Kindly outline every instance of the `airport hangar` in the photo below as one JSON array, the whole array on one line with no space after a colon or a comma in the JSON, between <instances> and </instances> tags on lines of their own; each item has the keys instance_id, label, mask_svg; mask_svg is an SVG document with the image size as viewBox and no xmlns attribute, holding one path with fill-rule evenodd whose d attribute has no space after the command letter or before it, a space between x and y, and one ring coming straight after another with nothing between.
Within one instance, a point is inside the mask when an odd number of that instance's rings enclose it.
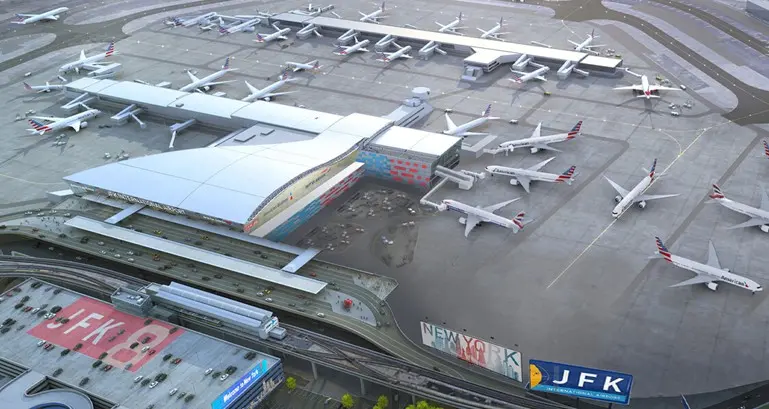
<instances>
[{"instance_id":1,"label":"airport hangar","mask_svg":"<svg viewBox=\"0 0 769 409\"><path fill-rule=\"evenodd\" d=\"M116 162L90 169L64 177L74 194L95 200L100 196L146 206L170 213L235 228L251 235L279 241L352 186L364 174L425 188L431 187L436 166L454 167L458 164L462 138L396 126L392 119L355 113L343 116L261 101L251 103L199 93L188 93L134 82L83 78L66 85L65 93L78 101L137 112L147 115L183 121L194 119L198 124L231 133L208 147L169 152Z\"/></svg>"}]
</instances>

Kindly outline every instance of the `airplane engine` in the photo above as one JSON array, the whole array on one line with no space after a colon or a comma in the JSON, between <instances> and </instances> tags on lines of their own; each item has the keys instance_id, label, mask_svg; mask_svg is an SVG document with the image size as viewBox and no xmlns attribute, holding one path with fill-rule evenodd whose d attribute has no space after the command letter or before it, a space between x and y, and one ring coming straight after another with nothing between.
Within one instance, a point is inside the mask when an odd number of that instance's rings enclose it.
<instances>
[{"instance_id":1,"label":"airplane engine","mask_svg":"<svg viewBox=\"0 0 769 409\"><path fill-rule=\"evenodd\" d=\"M532 154L538 153L536 152L539 152L539 148L533 147L529 149Z\"/></svg>"},{"instance_id":2,"label":"airplane engine","mask_svg":"<svg viewBox=\"0 0 769 409\"><path fill-rule=\"evenodd\" d=\"M211 87L209 86L203 86L202 89L207 92L210 91Z\"/></svg>"},{"instance_id":3,"label":"airplane engine","mask_svg":"<svg viewBox=\"0 0 769 409\"><path fill-rule=\"evenodd\" d=\"M622 199L623 198L619 195L617 195L614 197L614 201L617 203L619 203Z\"/></svg>"},{"instance_id":4,"label":"airplane engine","mask_svg":"<svg viewBox=\"0 0 769 409\"><path fill-rule=\"evenodd\" d=\"M88 122L86 121L82 121L80 126L82 127L80 128L87 128L88 126Z\"/></svg>"},{"instance_id":5,"label":"airplane engine","mask_svg":"<svg viewBox=\"0 0 769 409\"><path fill-rule=\"evenodd\" d=\"M718 284L714 282L708 282L710 283L706 283L706 285L710 290L715 291L717 290Z\"/></svg>"},{"instance_id":6,"label":"airplane engine","mask_svg":"<svg viewBox=\"0 0 769 409\"><path fill-rule=\"evenodd\" d=\"M519 181L517 179L513 178L511 178L510 183L511 185L515 186L519 184Z\"/></svg>"},{"instance_id":7,"label":"airplane engine","mask_svg":"<svg viewBox=\"0 0 769 409\"><path fill-rule=\"evenodd\" d=\"M769 233L769 224L765 224L760 226L761 231L765 233Z\"/></svg>"},{"instance_id":8,"label":"airplane engine","mask_svg":"<svg viewBox=\"0 0 769 409\"><path fill-rule=\"evenodd\" d=\"M467 219L464 217L460 217L458 220L460 224L464 225L465 224L466 224Z\"/></svg>"},{"instance_id":9,"label":"airplane engine","mask_svg":"<svg viewBox=\"0 0 769 409\"><path fill-rule=\"evenodd\" d=\"M641 201L637 203L639 208L643 209L645 208L647 204L646 201Z\"/></svg>"},{"instance_id":10,"label":"airplane engine","mask_svg":"<svg viewBox=\"0 0 769 409\"><path fill-rule=\"evenodd\" d=\"M267 97L263 98L264 101L269 102L271 101L271 97Z\"/></svg>"},{"instance_id":11,"label":"airplane engine","mask_svg":"<svg viewBox=\"0 0 769 409\"><path fill-rule=\"evenodd\" d=\"M731 272L729 268L723 268L724 271L729 273Z\"/></svg>"}]
</instances>

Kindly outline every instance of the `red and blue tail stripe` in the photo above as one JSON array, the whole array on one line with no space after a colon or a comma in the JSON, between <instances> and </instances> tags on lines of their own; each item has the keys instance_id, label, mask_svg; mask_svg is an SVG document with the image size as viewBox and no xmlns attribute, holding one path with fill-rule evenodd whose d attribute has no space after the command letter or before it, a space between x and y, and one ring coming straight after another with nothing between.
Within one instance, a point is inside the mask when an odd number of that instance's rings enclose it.
<instances>
[{"instance_id":1,"label":"red and blue tail stripe","mask_svg":"<svg viewBox=\"0 0 769 409\"><path fill-rule=\"evenodd\" d=\"M763 142L764 148L764 152L767 157L769 157L769 141L768 143L765 139Z\"/></svg>"},{"instance_id":2,"label":"red and blue tail stripe","mask_svg":"<svg viewBox=\"0 0 769 409\"><path fill-rule=\"evenodd\" d=\"M223 66L222 67L223 70L225 70L229 69L230 59L230 57L227 57Z\"/></svg>"},{"instance_id":3,"label":"red and blue tail stripe","mask_svg":"<svg viewBox=\"0 0 769 409\"><path fill-rule=\"evenodd\" d=\"M572 129L572 130L568 132L567 137L567 139L571 139L581 132L581 127L583 122L581 119Z\"/></svg>"},{"instance_id":4,"label":"red and blue tail stripe","mask_svg":"<svg viewBox=\"0 0 769 409\"><path fill-rule=\"evenodd\" d=\"M712 199L724 199L725 197L720 188L717 184L712 184L713 192L708 196Z\"/></svg>"},{"instance_id":5,"label":"red and blue tail stripe","mask_svg":"<svg viewBox=\"0 0 769 409\"><path fill-rule=\"evenodd\" d=\"M525 216L525 212L520 212L512 219L513 223L520 229L524 228L523 220Z\"/></svg>"},{"instance_id":6,"label":"red and blue tail stripe","mask_svg":"<svg viewBox=\"0 0 769 409\"><path fill-rule=\"evenodd\" d=\"M32 127L35 131L40 131L44 132L49 131L52 129L50 127L36 120L30 119L28 121Z\"/></svg>"},{"instance_id":7,"label":"red and blue tail stripe","mask_svg":"<svg viewBox=\"0 0 769 409\"><path fill-rule=\"evenodd\" d=\"M557 183L561 182L565 182L571 180L574 175L575 169L576 171L576 166L571 166L569 169L557 177L556 181Z\"/></svg>"},{"instance_id":8,"label":"red and blue tail stripe","mask_svg":"<svg viewBox=\"0 0 769 409\"><path fill-rule=\"evenodd\" d=\"M659 254L668 262L672 262L672 256L670 252L659 237L655 237L658 250Z\"/></svg>"},{"instance_id":9,"label":"red and blue tail stripe","mask_svg":"<svg viewBox=\"0 0 769 409\"><path fill-rule=\"evenodd\" d=\"M652 166L650 169L649 177L652 179L654 178L657 161L656 157L653 162Z\"/></svg>"},{"instance_id":10,"label":"red and blue tail stripe","mask_svg":"<svg viewBox=\"0 0 769 409\"><path fill-rule=\"evenodd\" d=\"M229 33L228 29L227 29L223 27L219 27L219 33L222 34L229 34Z\"/></svg>"},{"instance_id":11,"label":"red and blue tail stripe","mask_svg":"<svg viewBox=\"0 0 769 409\"><path fill-rule=\"evenodd\" d=\"M114 42L110 42L106 50L105 55L106 57L110 56L114 54L115 48Z\"/></svg>"},{"instance_id":12,"label":"red and blue tail stripe","mask_svg":"<svg viewBox=\"0 0 769 409\"><path fill-rule=\"evenodd\" d=\"M264 38L265 37L262 37L260 33L257 33L256 36L256 41L262 43L265 41Z\"/></svg>"},{"instance_id":13,"label":"red and blue tail stripe","mask_svg":"<svg viewBox=\"0 0 769 409\"><path fill-rule=\"evenodd\" d=\"M26 90L31 91L33 91L33 89L28 83L24 82L23 83L23 84Z\"/></svg>"},{"instance_id":14,"label":"red and blue tail stripe","mask_svg":"<svg viewBox=\"0 0 769 409\"><path fill-rule=\"evenodd\" d=\"M485 117L489 117L491 114L491 109L492 105L490 103L482 113L482 116Z\"/></svg>"}]
</instances>

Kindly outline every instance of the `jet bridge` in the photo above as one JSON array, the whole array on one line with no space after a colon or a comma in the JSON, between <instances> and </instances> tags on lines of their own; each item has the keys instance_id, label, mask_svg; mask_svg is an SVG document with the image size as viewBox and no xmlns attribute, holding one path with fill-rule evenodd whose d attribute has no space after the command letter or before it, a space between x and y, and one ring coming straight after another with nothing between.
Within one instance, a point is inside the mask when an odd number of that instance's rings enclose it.
<instances>
[{"instance_id":1,"label":"jet bridge","mask_svg":"<svg viewBox=\"0 0 769 409\"><path fill-rule=\"evenodd\" d=\"M476 179L481 179L485 178L485 174L481 173L477 173L465 170L459 170L459 171L451 169L438 165L434 173L435 175L450 181L457 183L459 188L463 190L471 190Z\"/></svg>"},{"instance_id":2,"label":"jet bridge","mask_svg":"<svg viewBox=\"0 0 769 409\"><path fill-rule=\"evenodd\" d=\"M435 42L435 41L431 41L419 50L418 55L421 58L426 60L430 58L436 52L442 55L447 55L447 52L440 48L441 44Z\"/></svg>"},{"instance_id":3,"label":"jet bridge","mask_svg":"<svg viewBox=\"0 0 769 409\"><path fill-rule=\"evenodd\" d=\"M188 128L196 123L196 119L190 119L180 123L176 123L170 126L169 129L171 133L171 140L169 144L169 149L173 149L175 140L178 133Z\"/></svg>"},{"instance_id":4,"label":"jet bridge","mask_svg":"<svg viewBox=\"0 0 769 409\"><path fill-rule=\"evenodd\" d=\"M88 93L83 93L75 98L69 102L61 106L61 109L65 110L68 113L72 114L77 111L79 107L97 101L97 97L92 95Z\"/></svg>"},{"instance_id":5,"label":"jet bridge","mask_svg":"<svg viewBox=\"0 0 769 409\"><path fill-rule=\"evenodd\" d=\"M136 104L131 104L110 118L118 125L123 125L130 119L134 119L139 125L141 129L146 129L146 124L138 118L139 114L144 112L144 108L138 108Z\"/></svg>"}]
</instances>

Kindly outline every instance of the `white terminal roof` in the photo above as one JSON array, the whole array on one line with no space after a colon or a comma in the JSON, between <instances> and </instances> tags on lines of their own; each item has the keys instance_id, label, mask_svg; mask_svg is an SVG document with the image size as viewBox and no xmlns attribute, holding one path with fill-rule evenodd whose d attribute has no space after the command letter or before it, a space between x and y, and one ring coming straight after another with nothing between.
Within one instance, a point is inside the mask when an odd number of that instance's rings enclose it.
<instances>
[{"instance_id":1,"label":"white terminal roof","mask_svg":"<svg viewBox=\"0 0 769 409\"><path fill-rule=\"evenodd\" d=\"M238 118L270 125L274 125L312 133L320 133L344 117L338 115L317 111L262 101L255 101L232 113L232 118Z\"/></svg>"},{"instance_id":2,"label":"white terminal roof","mask_svg":"<svg viewBox=\"0 0 769 409\"><path fill-rule=\"evenodd\" d=\"M251 214L274 192L303 172L327 163L350 149L363 138L337 133L324 133L312 140L268 145L236 146L223 146L170 152L131 159L90 169L65 177L67 181L127 195L240 224L246 223Z\"/></svg>"},{"instance_id":3,"label":"white terminal roof","mask_svg":"<svg viewBox=\"0 0 769 409\"><path fill-rule=\"evenodd\" d=\"M214 116L230 119L233 112L235 112L249 105L249 103L229 98L220 97L194 92L196 93L183 93L184 95L173 102L173 106L178 108L183 111L188 111L191 113L199 112ZM181 106L178 104L184 104Z\"/></svg>"},{"instance_id":4,"label":"white terminal roof","mask_svg":"<svg viewBox=\"0 0 769 409\"><path fill-rule=\"evenodd\" d=\"M456 144L462 138L454 136L423 131L409 128L399 127L392 127L372 142L373 145L393 149L406 150L431 155L440 156Z\"/></svg>"}]
</instances>

